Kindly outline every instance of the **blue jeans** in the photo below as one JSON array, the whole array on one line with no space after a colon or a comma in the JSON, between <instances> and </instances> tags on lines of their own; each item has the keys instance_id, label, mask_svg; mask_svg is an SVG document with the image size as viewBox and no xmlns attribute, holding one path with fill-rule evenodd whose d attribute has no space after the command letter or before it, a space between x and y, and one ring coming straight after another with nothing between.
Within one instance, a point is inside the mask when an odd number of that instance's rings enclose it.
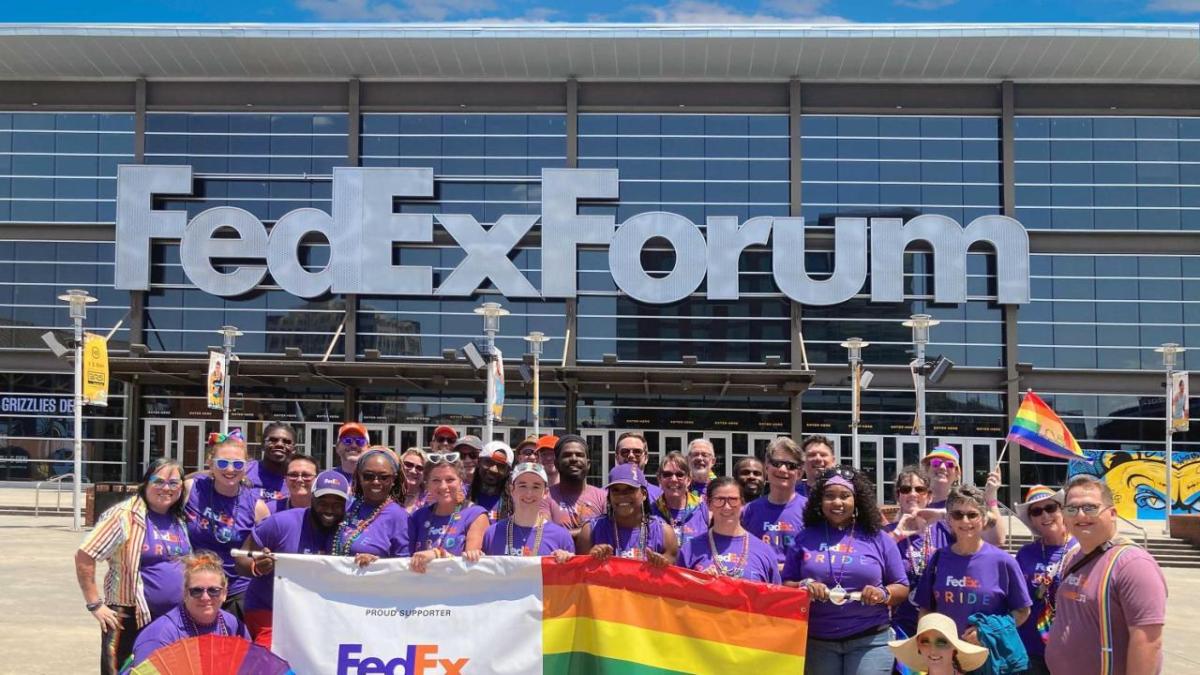
<instances>
[{"instance_id":1,"label":"blue jeans","mask_svg":"<svg viewBox=\"0 0 1200 675\"><path fill-rule=\"evenodd\" d=\"M810 637L807 644L805 675L888 675L891 671L894 659L887 643L893 636L892 630L888 629L875 634L847 640L822 640Z\"/></svg>"}]
</instances>

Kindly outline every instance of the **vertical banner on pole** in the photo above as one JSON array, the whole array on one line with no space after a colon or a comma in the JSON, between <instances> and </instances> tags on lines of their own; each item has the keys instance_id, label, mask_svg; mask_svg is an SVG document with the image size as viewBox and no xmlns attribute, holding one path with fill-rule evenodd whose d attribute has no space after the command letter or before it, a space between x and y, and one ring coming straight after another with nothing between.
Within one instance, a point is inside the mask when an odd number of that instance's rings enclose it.
<instances>
[{"instance_id":1,"label":"vertical banner on pole","mask_svg":"<svg viewBox=\"0 0 1200 675\"><path fill-rule=\"evenodd\" d=\"M494 421L501 421L505 397L504 369L502 351L494 347L494 355L488 366L492 369L492 377L488 379L490 384L489 397L489 413Z\"/></svg>"},{"instance_id":2,"label":"vertical banner on pole","mask_svg":"<svg viewBox=\"0 0 1200 675\"><path fill-rule=\"evenodd\" d=\"M85 333L83 343L83 367L82 404L103 407L107 406L109 375L107 341L105 337L90 333Z\"/></svg>"},{"instance_id":3,"label":"vertical banner on pole","mask_svg":"<svg viewBox=\"0 0 1200 675\"><path fill-rule=\"evenodd\" d=\"M1169 385L1171 392L1170 428L1173 432L1186 432L1190 429L1189 380L1188 373L1184 371L1172 372Z\"/></svg>"},{"instance_id":4,"label":"vertical banner on pole","mask_svg":"<svg viewBox=\"0 0 1200 675\"><path fill-rule=\"evenodd\" d=\"M210 352L210 358L207 379L207 390L208 408L216 410L222 410L224 406L227 380L226 375L227 365L223 354L216 352Z\"/></svg>"}]
</instances>

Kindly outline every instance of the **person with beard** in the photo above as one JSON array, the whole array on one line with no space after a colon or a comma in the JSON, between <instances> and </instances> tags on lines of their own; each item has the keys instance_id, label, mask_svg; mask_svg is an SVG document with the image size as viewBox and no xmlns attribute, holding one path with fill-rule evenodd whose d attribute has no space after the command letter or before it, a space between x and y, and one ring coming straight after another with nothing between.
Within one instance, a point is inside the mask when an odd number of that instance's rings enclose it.
<instances>
[{"instance_id":1,"label":"person with beard","mask_svg":"<svg viewBox=\"0 0 1200 675\"><path fill-rule=\"evenodd\" d=\"M797 492L795 485L799 477L802 464L802 457L799 447L789 437L776 437L767 450L767 471L768 493L747 505L742 514L743 527L776 550L777 564L782 568L788 552L804 526L804 508L808 498Z\"/></svg>"},{"instance_id":2,"label":"person with beard","mask_svg":"<svg viewBox=\"0 0 1200 675\"><path fill-rule=\"evenodd\" d=\"M345 515L346 506L351 494L350 484L341 473L335 470L328 470L317 476L313 485L310 504L278 513L258 524L244 543L243 548L249 552L261 552L260 556L236 557L235 562L239 573L251 578L245 601L246 624L255 643L270 649L272 640L274 569L276 553L313 555L327 555L331 553L332 538Z\"/></svg>"},{"instance_id":3,"label":"person with beard","mask_svg":"<svg viewBox=\"0 0 1200 675\"><path fill-rule=\"evenodd\" d=\"M313 482L318 474L318 465L315 459L303 454L293 454L288 462L285 474L287 489L284 499L267 502L268 511L273 514L296 508L306 508L310 506L312 497L311 493Z\"/></svg>"},{"instance_id":4,"label":"person with beard","mask_svg":"<svg viewBox=\"0 0 1200 675\"><path fill-rule=\"evenodd\" d=\"M286 499L288 492L285 476L290 458L294 450L296 435L295 431L290 425L280 422L274 422L267 425L264 430L263 450L261 459L249 462L246 472L246 479L255 490L258 498L271 507L272 503Z\"/></svg>"},{"instance_id":5,"label":"person with beard","mask_svg":"<svg viewBox=\"0 0 1200 675\"><path fill-rule=\"evenodd\" d=\"M797 482L796 491L807 498L810 491L815 485L822 472L836 464L832 441L823 435L813 435L804 439L801 446L804 468L804 474L805 480Z\"/></svg>"},{"instance_id":6,"label":"person with beard","mask_svg":"<svg viewBox=\"0 0 1200 675\"><path fill-rule=\"evenodd\" d=\"M642 433L635 431L628 431L623 433L618 437L616 453L617 459L617 464L631 464L639 468L643 476L648 461L650 452L647 439ZM657 501L661 495L661 488L646 481L645 486L651 502Z\"/></svg>"},{"instance_id":7,"label":"person with beard","mask_svg":"<svg viewBox=\"0 0 1200 675\"><path fill-rule=\"evenodd\" d=\"M335 470L339 471L348 481L353 482L357 462L369 443L367 430L364 425L357 422L345 422L338 430L335 451L339 459L339 465Z\"/></svg>"},{"instance_id":8,"label":"person with beard","mask_svg":"<svg viewBox=\"0 0 1200 675\"><path fill-rule=\"evenodd\" d=\"M708 528L709 516L706 504L702 498L690 490L690 475L687 460L679 452L670 452L660 463L658 478L662 493L658 500L652 502L652 513L671 525L682 550L693 537L703 535Z\"/></svg>"},{"instance_id":9,"label":"person with beard","mask_svg":"<svg viewBox=\"0 0 1200 675\"><path fill-rule=\"evenodd\" d=\"M559 438L554 448L555 460L559 482L550 486L549 499L552 503L555 522L567 528L576 537L585 523L603 514L606 510L607 496L604 490L586 483L590 464L586 440L580 436L569 434Z\"/></svg>"},{"instance_id":10,"label":"person with beard","mask_svg":"<svg viewBox=\"0 0 1200 675\"><path fill-rule=\"evenodd\" d=\"M754 457L746 457L735 464L734 477L741 490L744 504L748 504L761 496L765 482L764 475L765 475L763 463Z\"/></svg>"},{"instance_id":11,"label":"person with beard","mask_svg":"<svg viewBox=\"0 0 1200 675\"><path fill-rule=\"evenodd\" d=\"M697 496L702 498L709 482L717 477L713 470L716 461L714 446L708 439L699 438L692 441L688 446L687 461L690 474L690 491Z\"/></svg>"},{"instance_id":12,"label":"person with beard","mask_svg":"<svg viewBox=\"0 0 1200 675\"><path fill-rule=\"evenodd\" d=\"M663 520L651 514L644 474L636 465L628 463L619 465L611 470L607 486L608 505L605 515L585 524L576 538L576 551L582 555L590 555L601 561L614 557L648 561L651 566L664 567L674 563L678 550L678 544L673 531Z\"/></svg>"},{"instance_id":13,"label":"person with beard","mask_svg":"<svg viewBox=\"0 0 1200 675\"><path fill-rule=\"evenodd\" d=\"M463 483L467 488L473 483L478 461L484 446L480 438L473 435L465 435L456 442L451 453L445 454L457 454L464 470Z\"/></svg>"},{"instance_id":14,"label":"person with beard","mask_svg":"<svg viewBox=\"0 0 1200 675\"><path fill-rule=\"evenodd\" d=\"M479 457L477 467L469 490L469 499L487 511L489 522L494 523L500 520L503 497L514 462L514 452L504 441L492 441L485 445Z\"/></svg>"},{"instance_id":15,"label":"person with beard","mask_svg":"<svg viewBox=\"0 0 1200 675\"><path fill-rule=\"evenodd\" d=\"M407 557L411 554L410 541L409 514L403 507L403 481L399 475L399 463L393 451L383 446L372 446L358 459L353 484L354 500L333 538L331 555L354 556L356 564L363 567L381 558Z\"/></svg>"}]
</instances>

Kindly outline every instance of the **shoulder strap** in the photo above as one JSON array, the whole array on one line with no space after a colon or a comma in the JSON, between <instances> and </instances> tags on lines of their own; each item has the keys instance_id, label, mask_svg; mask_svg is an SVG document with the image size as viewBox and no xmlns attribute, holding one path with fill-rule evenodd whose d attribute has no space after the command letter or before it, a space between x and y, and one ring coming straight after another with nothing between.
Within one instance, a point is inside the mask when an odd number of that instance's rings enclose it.
<instances>
[{"instance_id":1,"label":"shoulder strap","mask_svg":"<svg viewBox=\"0 0 1200 675\"><path fill-rule=\"evenodd\" d=\"M1115 566L1119 558L1133 546L1130 544L1118 544L1114 553L1106 565L1098 587L1098 605L1101 645L1101 666L1100 675L1110 675L1113 671L1113 647L1114 643L1112 631L1111 598L1111 584Z\"/></svg>"}]
</instances>

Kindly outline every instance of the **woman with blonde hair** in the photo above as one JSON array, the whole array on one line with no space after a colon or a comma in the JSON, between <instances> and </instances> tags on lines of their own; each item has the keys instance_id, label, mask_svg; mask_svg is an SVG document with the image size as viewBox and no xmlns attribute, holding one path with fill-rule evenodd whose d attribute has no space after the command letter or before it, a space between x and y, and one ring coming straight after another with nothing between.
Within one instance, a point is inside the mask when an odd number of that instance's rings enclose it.
<instances>
[{"instance_id":1,"label":"woman with blonde hair","mask_svg":"<svg viewBox=\"0 0 1200 675\"><path fill-rule=\"evenodd\" d=\"M410 543L413 551L410 570L422 574L433 559L461 556L475 563L481 558L484 535L490 525L486 510L464 498L463 489L466 472L460 452L454 451L443 453L430 453L423 473L431 503L416 510L410 518Z\"/></svg>"},{"instance_id":2,"label":"woman with blonde hair","mask_svg":"<svg viewBox=\"0 0 1200 675\"><path fill-rule=\"evenodd\" d=\"M414 446L407 449L400 457L400 467L404 478L403 483L403 507L410 514L426 503L426 495L424 483L424 467L427 461L427 454L423 449Z\"/></svg>"},{"instance_id":3,"label":"woman with blonde hair","mask_svg":"<svg viewBox=\"0 0 1200 675\"><path fill-rule=\"evenodd\" d=\"M958 675L972 672L983 666L989 655L985 648L968 643L958 637L954 620L944 614L930 613L920 619L914 636L907 639L890 641L888 645L897 661L912 671L927 673L931 675Z\"/></svg>"}]
</instances>

